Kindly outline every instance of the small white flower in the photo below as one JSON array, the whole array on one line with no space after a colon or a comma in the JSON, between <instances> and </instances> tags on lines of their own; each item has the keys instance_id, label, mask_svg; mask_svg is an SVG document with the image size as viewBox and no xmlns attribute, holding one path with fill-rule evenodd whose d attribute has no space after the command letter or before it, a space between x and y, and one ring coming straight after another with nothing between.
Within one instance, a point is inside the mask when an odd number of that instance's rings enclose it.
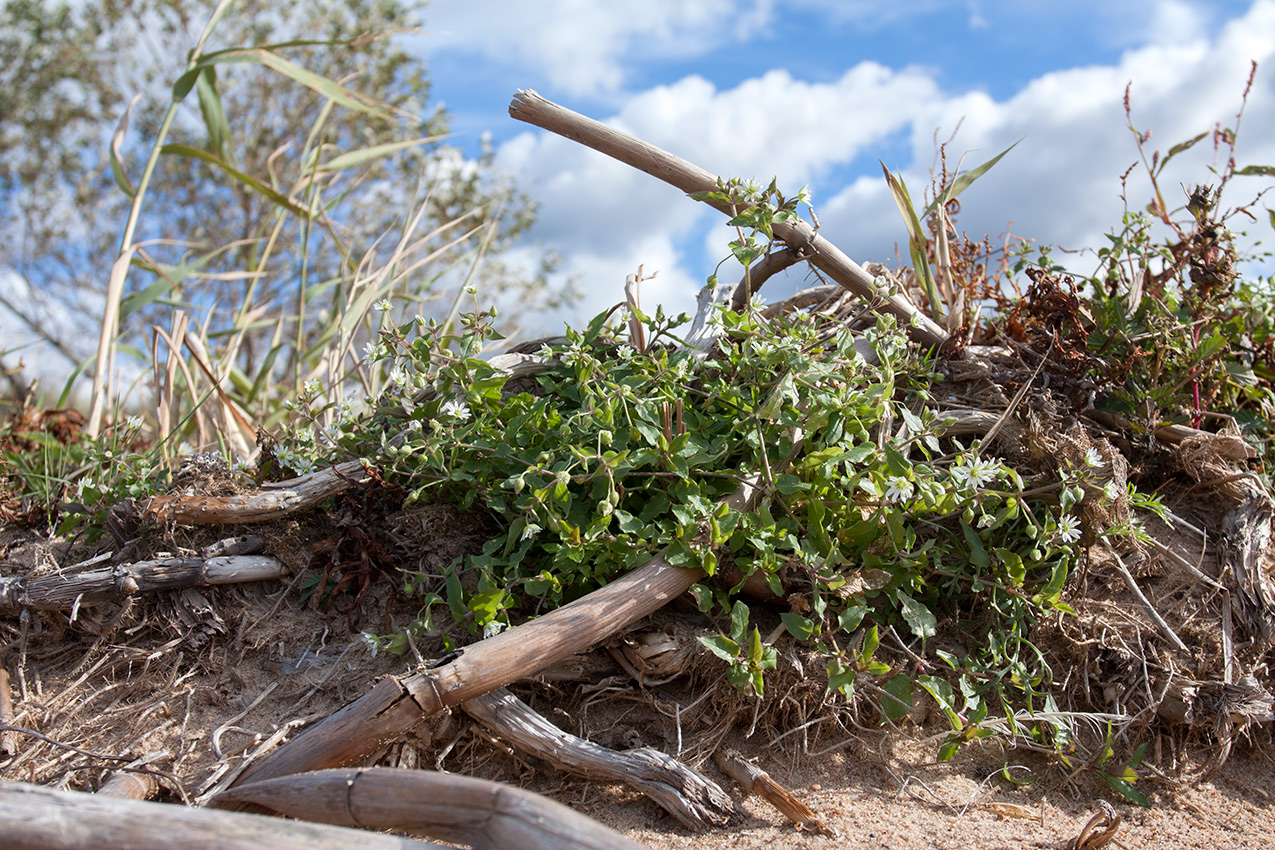
<instances>
[{"instance_id":1,"label":"small white flower","mask_svg":"<svg viewBox=\"0 0 1275 850\"><path fill-rule=\"evenodd\" d=\"M393 387L400 388L408 381L408 375L406 370L401 366L397 366L388 373L387 380Z\"/></svg>"},{"instance_id":2,"label":"small white flower","mask_svg":"<svg viewBox=\"0 0 1275 850\"><path fill-rule=\"evenodd\" d=\"M554 350L547 344L542 344L538 352L539 356L546 362L552 361L555 356Z\"/></svg>"},{"instance_id":3,"label":"small white flower","mask_svg":"<svg viewBox=\"0 0 1275 850\"><path fill-rule=\"evenodd\" d=\"M520 540L526 540L532 538L542 530L542 527L537 524L528 523L520 535Z\"/></svg>"},{"instance_id":4,"label":"small white flower","mask_svg":"<svg viewBox=\"0 0 1275 850\"><path fill-rule=\"evenodd\" d=\"M321 385L318 379L313 378L306 381L303 386L303 392L308 395L317 396L321 391Z\"/></svg>"},{"instance_id":5,"label":"small white flower","mask_svg":"<svg viewBox=\"0 0 1275 850\"><path fill-rule=\"evenodd\" d=\"M1059 522L1055 531L1055 536L1057 540L1069 545L1079 540L1081 536L1081 531L1078 519L1075 516L1069 515L1062 518Z\"/></svg>"},{"instance_id":6,"label":"small white flower","mask_svg":"<svg viewBox=\"0 0 1275 850\"><path fill-rule=\"evenodd\" d=\"M977 524L979 528L987 528L991 526L995 523L995 516L991 514L984 514L980 516Z\"/></svg>"},{"instance_id":7,"label":"small white flower","mask_svg":"<svg viewBox=\"0 0 1275 850\"><path fill-rule=\"evenodd\" d=\"M1104 467L1106 463L1101 454L1097 448L1091 447L1087 452L1085 456L1085 463L1089 468L1098 469Z\"/></svg>"},{"instance_id":8,"label":"small white flower","mask_svg":"<svg viewBox=\"0 0 1275 850\"><path fill-rule=\"evenodd\" d=\"M374 304L375 309L381 312L388 312L392 306L388 298L384 298Z\"/></svg>"},{"instance_id":9,"label":"small white flower","mask_svg":"<svg viewBox=\"0 0 1275 850\"><path fill-rule=\"evenodd\" d=\"M382 356L381 347L377 344L370 342L365 345L364 354L364 362L369 365Z\"/></svg>"},{"instance_id":10,"label":"small white flower","mask_svg":"<svg viewBox=\"0 0 1275 850\"><path fill-rule=\"evenodd\" d=\"M470 284L464 287L464 292L470 295L474 295L478 292L478 288L475 284Z\"/></svg>"},{"instance_id":11,"label":"small white flower","mask_svg":"<svg viewBox=\"0 0 1275 850\"><path fill-rule=\"evenodd\" d=\"M142 420L140 416L135 415L129 417L126 421L126 427L135 431L140 429L142 425Z\"/></svg>"},{"instance_id":12,"label":"small white flower","mask_svg":"<svg viewBox=\"0 0 1275 850\"><path fill-rule=\"evenodd\" d=\"M361 639L374 658L377 655L380 648L380 641L376 636L366 632L362 632L360 636Z\"/></svg>"},{"instance_id":13,"label":"small white flower","mask_svg":"<svg viewBox=\"0 0 1275 850\"><path fill-rule=\"evenodd\" d=\"M885 494L885 500L893 502L901 501L910 498L913 493L913 487L912 483L902 476L891 476L886 479L887 488Z\"/></svg>"},{"instance_id":14,"label":"small white flower","mask_svg":"<svg viewBox=\"0 0 1275 850\"><path fill-rule=\"evenodd\" d=\"M630 360L636 354L635 349L631 346L626 344L618 347L617 352L618 356L623 360Z\"/></svg>"},{"instance_id":15,"label":"small white flower","mask_svg":"<svg viewBox=\"0 0 1275 850\"><path fill-rule=\"evenodd\" d=\"M470 409L466 403L455 399L444 402L440 411L442 415L464 421L468 420L472 414Z\"/></svg>"},{"instance_id":16,"label":"small white flower","mask_svg":"<svg viewBox=\"0 0 1275 850\"><path fill-rule=\"evenodd\" d=\"M1109 481L1104 485L1103 490L1104 495L1108 501L1113 502L1117 501L1121 495L1121 489L1114 479Z\"/></svg>"},{"instance_id":17,"label":"small white flower","mask_svg":"<svg viewBox=\"0 0 1275 850\"><path fill-rule=\"evenodd\" d=\"M483 628L483 638L486 639L493 637L504 631L506 627L505 623L497 620L486 624Z\"/></svg>"},{"instance_id":18,"label":"small white flower","mask_svg":"<svg viewBox=\"0 0 1275 850\"><path fill-rule=\"evenodd\" d=\"M951 470L951 477L960 489L977 489L995 481L999 476L1002 467L998 461L985 460L979 457L975 457L966 465L955 466Z\"/></svg>"}]
</instances>

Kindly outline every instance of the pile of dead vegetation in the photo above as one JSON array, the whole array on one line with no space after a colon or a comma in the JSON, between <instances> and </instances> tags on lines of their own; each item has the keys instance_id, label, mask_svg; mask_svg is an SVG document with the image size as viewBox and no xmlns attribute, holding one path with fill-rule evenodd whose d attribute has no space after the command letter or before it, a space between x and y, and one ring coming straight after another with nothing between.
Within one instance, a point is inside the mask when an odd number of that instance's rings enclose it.
<instances>
[{"instance_id":1,"label":"pile of dead vegetation","mask_svg":"<svg viewBox=\"0 0 1275 850\"><path fill-rule=\"evenodd\" d=\"M252 470L206 455L189 460L165 492L77 506L50 495L45 509L94 518L89 531L54 542L20 531L5 538L0 598L4 682L0 682L5 779L99 791L97 799L16 785L0 786L0 812L75 809L95 847L164 835L176 846L206 817L251 825L255 845L351 840L309 825L270 826L213 809L264 810L322 822L415 832L481 846L622 846L623 839L566 809L480 777L507 777L513 749L593 781L628 784L691 829L734 824L739 808L708 767L771 799L801 830L829 830L820 815L727 745L740 739L811 755L903 736L928 736L943 760L970 746L1038 755L1030 767L1081 782L1097 777L1126 800L1145 803L1144 779L1180 784L1211 775L1243 736L1270 736L1275 609L1269 548L1273 515L1259 428L1269 405L1270 342L1252 329L1234 345L1242 293L1220 251L1210 196L1198 199L1169 276L1083 297L1076 282L1037 263L1031 289L986 320L977 303L993 294L991 260L971 244L913 244L944 275L868 273L795 215L802 198L713 176L525 92L510 111L664 178L731 216L745 279L706 289L694 318L641 310L641 271L628 280L626 303L580 330L487 358L494 314L384 328L373 350L392 378L365 413L341 415L317 388L298 403L296 427L261 447ZM804 260L822 283L768 308L751 299L770 274ZM196 807L151 807L142 819L106 795L177 798ZM5 817L4 828L31 847L49 838L38 824ZM946 210L963 184L945 178L933 210ZM946 313L912 306L945 288ZM59 436L30 419L23 433Z\"/></svg>"}]
</instances>

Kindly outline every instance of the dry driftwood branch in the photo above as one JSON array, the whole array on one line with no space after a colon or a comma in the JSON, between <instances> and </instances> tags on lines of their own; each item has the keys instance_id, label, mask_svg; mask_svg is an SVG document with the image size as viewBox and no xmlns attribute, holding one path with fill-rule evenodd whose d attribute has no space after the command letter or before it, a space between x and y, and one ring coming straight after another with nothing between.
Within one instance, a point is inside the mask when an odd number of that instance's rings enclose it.
<instances>
[{"instance_id":1,"label":"dry driftwood branch","mask_svg":"<svg viewBox=\"0 0 1275 850\"><path fill-rule=\"evenodd\" d=\"M10 690L10 678L6 669L0 666L0 726L11 726L14 721L14 715L12 697ZM18 745L15 733L8 728L0 733L0 754L8 756L16 755L18 751Z\"/></svg>"},{"instance_id":2,"label":"dry driftwood branch","mask_svg":"<svg viewBox=\"0 0 1275 850\"><path fill-rule=\"evenodd\" d=\"M314 505L344 490L371 480L360 461L351 461L287 481L265 485L262 490L242 495L220 497L174 494L155 496L148 501L144 514L145 521L154 524L169 522L185 525L244 524L264 522L279 518L291 512Z\"/></svg>"},{"instance_id":3,"label":"dry driftwood branch","mask_svg":"<svg viewBox=\"0 0 1275 850\"><path fill-rule=\"evenodd\" d=\"M408 731L416 722L515 681L533 675L606 640L671 601L704 577L703 570L671 566L662 553L640 568L567 605L459 651L459 657L439 667L419 672L402 679L391 677L383 680L363 695L246 770L237 778L236 785L307 771L351 765L373 753L381 745ZM749 480L725 501L735 511L751 510L759 496L759 479Z\"/></svg>"},{"instance_id":4,"label":"dry driftwood branch","mask_svg":"<svg viewBox=\"0 0 1275 850\"><path fill-rule=\"evenodd\" d=\"M146 800L152 797L158 792L159 784L155 776L149 773L122 771L114 772L96 793L101 796L133 800Z\"/></svg>"},{"instance_id":5,"label":"dry driftwood branch","mask_svg":"<svg viewBox=\"0 0 1275 850\"><path fill-rule=\"evenodd\" d=\"M687 193L717 191L717 178L708 172L672 154L549 101L531 90L518 90L508 108L512 117L573 140L664 181ZM792 250L859 297L871 303L881 303L882 310L895 316L914 338L926 345L939 345L949 337L941 327L918 311L915 305L903 294L888 295L878 289L871 275L804 221L774 223L774 234ZM708 201L710 205L727 215L736 214L726 203Z\"/></svg>"},{"instance_id":6,"label":"dry driftwood branch","mask_svg":"<svg viewBox=\"0 0 1275 850\"><path fill-rule=\"evenodd\" d=\"M1243 502L1227 513L1222 522L1223 532L1219 545L1219 557L1224 579L1228 573L1234 584L1232 594L1239 620L1251 636L1262 645L1269 647L1275 640L1275 593L1266 574L1263 559L1271 541L1275 503L1265 490L1250 480L1241 485L1246 497Z\"/></svg>"},{"instance_id":7,"label":"dry driftwood branch","mask_svg":"<svg viewBox=\"0 0 1275 850\"><path fill-rule=\"evenodd\" d=\"M131 850L162 847L177 850L294 850L299 847L315 850L446 850L437 844L319 824L286 821L257 815L215 811L56 790L22 783L0 783L0 832L5 850Z\"/></svg>"},{"instance_id":8,"label":"dry driftwood branch","mask_svg":"<svg viewBox=\"0 0 1275 850\"><path fill-rule=\"evenodd\" d=\"M561 770L590 779L623 783L646 795L689 828L702 830L712 826L726 826L736 819L737 812L732 798L715 783L676 759L658 750L642 748L620 752L604 747L563 731L537 713L511 693L503 688L461 704L464 711L503 740L521 750L549 762Z\"/></svg>"},{"instance_id":9,"label":"dry driftwood branch","mask_svg":"<svg viewBox=\"0 0 1275 850\"><path fill-rule=\"evenodd\" d=\"M739 783L746 794L755 793L770 803L802 831L816 833L837 839L837 832L788 789L771 778L768 774L746 760L733 750L726 748L714 752L714 760L724 772Z\"/></svg>"},{"instance_id":10,"label":"dry driftwood branch","mask_svg":"<svg viewBox=\"0 0 1275 850\"><path fill-rule=\"evenodd\" d=\"M0 578L0 615L27 608L51 610L67 610L79 606L87 606L108 599L150 591L276 579L287 573L284 564L274 557L257 555L240 555L209 558L173 558L144 561L78 573L49 575L33 578Z\"/></svg>"},{"instance_id":11,"label":"dry driftwood branch","mask_svg":"<svg viewBox=\"0 0 1275 850\"><path fill-rule=\"evenodd\" d=\"M1210 448L1219 455L1234 460L1242 460L1256 457L1256 450L1240 437L1205 431L1178 424L1171 424L1155 429L1155 437L1162 442L1172 445L1179 445L1189 439L1201 438L1207 440ZM1102 425L1124 432L1129 432L1133 427L1127 418L1110 412L1095 409L1087 411L1086 415Z\"/></svg>"},{"instance_id":12,"label":"dry driftwood branch","mask_svg":"<svg viewBox=\"0 0 1275 850\"><path fill-rule=\"evenodd\" d=\"M385 768L316 771L243 785L214 797L213 805L236 803L265 807L290 817L343 826L358 826L370 829L398 829L424 834L435 839L471 845L476 850L604 850L640 850L640 845L589 818L543 796L489 780L428 771Z\"/></svg>"}]
</instances>

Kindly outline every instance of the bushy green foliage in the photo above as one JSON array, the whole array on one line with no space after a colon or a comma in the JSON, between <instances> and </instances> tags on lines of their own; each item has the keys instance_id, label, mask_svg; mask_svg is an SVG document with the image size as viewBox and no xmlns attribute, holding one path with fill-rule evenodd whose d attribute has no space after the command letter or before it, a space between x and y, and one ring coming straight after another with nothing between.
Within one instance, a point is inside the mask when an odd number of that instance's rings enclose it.
<instances>
[{"instance_id":1,"label":"bushy green foliage","mask_svg":"<svg viewBox=\"0 0 1275 850\"><path fill-rule=\"evenodd\" d=\"M948 707L958 737L990 709L1046 704L1051 672L1029 639L1032 626L1045 612L1067 609L1060 596L1082 532L1076 503L1105 462L1096 453L1067 476L1060 507L1027 497L1017 472L944 434L945 420L927 403L934 375L925 357L888 320L867 334L875 364L858 353L850 330L823 326L807 315L765 321L755 310L717 315L724 335L717 354L704 361L693 351L669 345L684 318L643 317L652 343L641 352L619 339L604 313L561 345L543 347L532 387L513 387L479 354L491 334L491 314L470 315L460 336L424 321L387 329L373 355L385 359L394 386L334 438L346 452L378 463L387 479L410 489L409 500L428 498L485 506L504 529L479 555L455 563L441 575L406 574L403 585L423 606L412 631L454 643L462 636L430 613L441 605L472 632L492 635L518 618L568 601L664 552L669 562L717 574L726 566L762 575L789 604L782 623L793 637L818 649L825 658L829 688L850 699L861 676L885 689L887 717L906 711L918 686ZM777 656L762 640L756 617L730 588L708 579L693 590L701 608L726 624L706 645L729 664L732 681L760 693ZM932 656L950 669L943 677L925 663L889 664L875 658L883 629L928 645L942 622L945 635ZM757 481L765 493L755 511L732 510L724 500L745 478ZM401 649L402 639L384 635L381 646ZM316 398L309 412L317 419L325 403Z\"/></svg>"}]
</instances>

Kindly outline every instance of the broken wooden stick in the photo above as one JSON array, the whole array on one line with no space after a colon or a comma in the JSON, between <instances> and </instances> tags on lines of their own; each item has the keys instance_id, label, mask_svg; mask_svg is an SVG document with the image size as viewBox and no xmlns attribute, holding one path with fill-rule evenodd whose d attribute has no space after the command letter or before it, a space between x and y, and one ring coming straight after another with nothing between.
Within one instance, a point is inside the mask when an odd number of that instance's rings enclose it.
<instances>
[{"instance_id":1,"label":"broken wooden stick","mask_svg":"<svg viewBox=\"0 0 1275 850\"><path fill-rule=\"evenodd\" d=\"M438 844L314 823L285 821L272 817L203 809L58 790L16 782L0 783L0 835L6 850L128 850L145 847L162 847L180 850L292 850L301 846L311 850L346 850L355 846L364 850L447 850Z\"/></svg>"},{"instance_id":2,"label":"broken wooden stick","mask_svg":"<svg viewBox=\"0 0 1275 850\"><path fill-rule=\"evenodd\" d=\"M543 796L493 781L431 771L387 768L318 771L252 783L221 792L209 805L246 804L268 808L282 815L322 823L379 830L394 829L423 834L439 840L470 845L477 850L605 850L641 850L641 846L597 822Z\"/></svg>"},{"instance_id":3,"label":"broken wooden stick","mask_svg":"<svg viewBox=\"0 0 1275 850\"><path fill-rule=\"evenodd\" d=\"M10 679L6 668L0 666L0 726L9 727L14 723L14 710L10 688ZM0 734L0 756L12 756L18 753L18 745L16 735L11 729L5 728Z\"/></svg>"},{"instance_id":4,"label":"broken wooden stick","mask_svg":"<svg viewBox=\"0 0 1275 850\"><path fill-rule=\"evenodd\" d=\"M521 750L544 760L563 771L590 779L626 784L648 797L689 828L700 830L713 826L726 826L737 818L734 801L716 783L669 755L650 748L615 751L561 730L504 688L462 703L463 710L501 739Z\"/></svg>"},{"instance_id":5,"label":"broken wooden stick","mask_svg":"<svg viewBox=\"0 0 1275 850\"><path fill-rule=\"evenodd\" d=\"M172 558L144 561L77 573L55 574L31 578L0 578L0 615L23 609L64 610L147 591L258 581L279 578L287 573L284 564L274 557L258 555L238 555L210 558Z\"/></svg>"},{"instance_id":6,"label":"broken wooden stick","mask_svg":"<svg viewBox=\"0 0 1275 850\"><path fill-rule=\"evenodd\" d=\"M295 479L264 485L262 489L248 494L216 497L193 494L171 494L152 497L147 504L144 513L145 521L152 524L171 522L184 525L241 524L264 522L279 518L291 512L314 505L350 487L366 483L371 480L360 461L349 461Z\"/></svg>"},{"instance_id":7,"label":"broken wooden stick","mask_svg":"<svg viewBox=\"0 0 1275 850\"><path fill-rule=\"evenodd\" d=\"M746 794L754 793L766 800L797 826L799 831L817 833L832 838L837 838L837 832L787 788L774 780L764 771L746 760L735 751L728 748L714 752L714 760L722 771L738 782Z\"/></svg>"},{"instance_id":8,"label":"broken wooden stick","mask_svg":"<svg viewBox=\"0 0 1275 850\"><path fill-rule=\"evenodd\" d=\"M718 191L718 179L713 174L670 153L547 100L531 90L518 90L508 108L512 117L575 141L666 182L687 193ZM842 286L871 304L880 303L882 311L894 315L914 339L926 345L941 345L949 335L934 321L920 312L907 296L901 293L890 294L879 289L871 275L804 221L774 222L773 231L787 246ZM729 216L738 214L727 203L709 200L708 204Z\"/></svg>"}]
</instances>

